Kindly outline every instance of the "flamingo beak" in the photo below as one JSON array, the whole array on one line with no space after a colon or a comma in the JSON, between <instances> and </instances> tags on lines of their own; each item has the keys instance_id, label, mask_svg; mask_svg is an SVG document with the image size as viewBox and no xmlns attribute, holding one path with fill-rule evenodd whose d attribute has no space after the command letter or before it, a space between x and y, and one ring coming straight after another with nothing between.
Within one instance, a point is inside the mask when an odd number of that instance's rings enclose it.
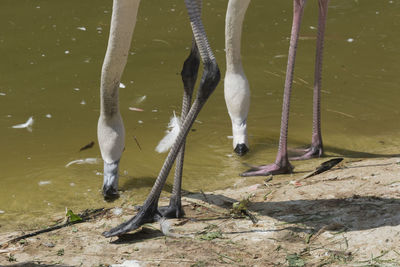
<instances>
[{"instance_id":1,"label":"flamingo beak","mask_svg":"<svg viewBox=\"0 0 400 267\"><path fill-rule=\"evenodd\" d=\"M107 201L111 201L117 199L119 196L118 190L119 168L119 160L112 163L110 163L104 162L104 175L103 188L102 188L104 199Z\"/></svg>"}]
</instances>

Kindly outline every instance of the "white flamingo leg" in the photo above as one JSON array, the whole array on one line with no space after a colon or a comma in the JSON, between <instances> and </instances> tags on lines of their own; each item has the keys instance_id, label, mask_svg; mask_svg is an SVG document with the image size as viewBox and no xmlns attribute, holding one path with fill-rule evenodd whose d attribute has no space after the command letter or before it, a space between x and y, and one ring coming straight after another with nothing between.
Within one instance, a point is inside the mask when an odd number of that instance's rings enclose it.
<instances>
[{"instance_id":1,"label":"white flamingo leg","mask_svg":"<svg viewBox=\"0 0 400 267\"><path fill-rule=\"evenodd\" d=\"M250 1L251 0L229 0L226 16L225 33L226 65L226 71L224 83L224 92L227 108L232 122L233 144L234 151L240 156L245 154L248 150L247 119L250 103L250 93L249 84L243 70L240 51L241 41L242 26L245 14Z\"/></svg>"},{"instance_id":2,"label":"white flamingo leg","mask_svg":"<svg viewBox=\"0 0 400 267\"><path fill-rule=\"evenodd\" d=\"M102 68L100 91L100 97L101 101L100 110L100 116L98 122L98 139L101 152L104 163L104 171L103 194L106 199L113 199L118 197L118 171L119 163L124 147L124 138L125 134L124 127L121 115L119 111L118 96L118 90L122 74L127 61L127 58L131 43L131 39L136 22L136 18L140 0L114 0L110 31L107 50Z\"/></svg>"}]
</instances>

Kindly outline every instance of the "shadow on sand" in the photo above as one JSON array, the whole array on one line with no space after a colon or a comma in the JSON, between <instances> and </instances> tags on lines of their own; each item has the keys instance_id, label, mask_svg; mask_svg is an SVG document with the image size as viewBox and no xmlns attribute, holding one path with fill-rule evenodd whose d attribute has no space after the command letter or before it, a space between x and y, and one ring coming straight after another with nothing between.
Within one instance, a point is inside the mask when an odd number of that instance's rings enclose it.
<instances>
[{"instance_id":1,"label":"shadow on sand","mask_svg":"<svg viewBox=\"0 0 400 267\"><path fill-rule=\"evenodd\" d=\"M115 240L110 243L115 244L132 244L144 241L144 240L153 239L157 238L164 237L163 233L157 229L152 229L144 227L142 228L141 228L137 231L133 233L127 233L120 236Z\"/></svg>"},{"instance_id":2,"label":"shadow on sand","mask_svg":"<svg viewBox=\"0 0 400 267\"><path fill-rule=\"evenodd\" d=\"M384 154L374 153L359 151L351 150L343 148L336 147L330 146L326 146L324 147L325 151L325 155L326 157L337 156L342 156L348 158L366 158L364 159L371 158L385 158L400 157L400 154ZM331 155L331 153L333 154L335 155Z\"/></svg>"},{"instance_id":3,"label":"shadow on sand","mask_svg":"<svg viewBox=\"0 0 400 267\"><path fill-rule=\"evenodd\" d=\"M275 202L251 202L248 208L252 213L271 217L285 224L292 224L290 228L294 231L305 231L310 228L316 229L320 229L326 226L337 224L342 226L340 230L352 231L365 230L388 226L395 226L400 225L400 199L392 198L385 198L362 196L355 195L351 198L333 199L299 200ZM240 201L221 195L207 194L205 199L203 194L192 194L187 197L201 200L225 208L230 208L234 202Z\"/></svg>"}]
</instances>

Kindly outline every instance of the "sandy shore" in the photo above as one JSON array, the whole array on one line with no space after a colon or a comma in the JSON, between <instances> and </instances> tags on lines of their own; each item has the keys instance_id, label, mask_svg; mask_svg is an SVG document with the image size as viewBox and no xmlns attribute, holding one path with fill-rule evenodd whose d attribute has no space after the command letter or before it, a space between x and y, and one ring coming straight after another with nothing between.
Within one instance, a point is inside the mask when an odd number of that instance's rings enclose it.
<instances>
[{"instance_id":1,"label":"sandy shore","mask_svg":"<svg viewBox=\"0 0 400 267\"><path fill-rule=\"evenodd\" d=\"M400 266L400 158L359 160L345 159L341 164L326 172L309 178L304 178L305 173L326 159L316 160L304 170L297 170L295 174L270 177L238 178L238 182L229 189L185 195L183 201L186 218L170 220L170 236L163 235L157 223L146 225L137 231L118 238L106 239L101 236L102 232L131 217L135 212L133 207L128 205L111 209L90 221L69 226L12 243L7 241L23 233L19 231L0 234L0 265L23 266L106 266L126 263L118 266L273 266ZM232 208L232 204L242 200L242 210ZM166 204L168 200L163 198L161 204Z\"/></svg>"}]
</instances>

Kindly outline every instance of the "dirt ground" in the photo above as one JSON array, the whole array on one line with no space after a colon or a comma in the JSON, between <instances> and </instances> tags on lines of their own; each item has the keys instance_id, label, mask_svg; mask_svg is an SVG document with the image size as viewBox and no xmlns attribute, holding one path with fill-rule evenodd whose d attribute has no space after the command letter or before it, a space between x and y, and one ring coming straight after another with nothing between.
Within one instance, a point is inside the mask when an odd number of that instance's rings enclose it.
<instances>
[{"instance_id":1,"label":"dirt ground","mask_svg":"<svg viewBox=\"0 0 400 267\"><path fill-rule=\"evenodd\" d=\"M131 217L135 209L129 205L114 208L87 222L79 223L12 243L7 241L23 233L19 232L0 234L0 265L9 266L184 266L377 266L400 266L400 158L359 160L345 159L341 164L327 172L304 179L305 174L326 159L313 162L313 166L289 175L270 177L238 178L238 182L231 188L210 192L184 195L183 203L186 214L184 219L169 220L170 230L167 237L161 232L159 223L148 224L137 231L118 238L107 239L101 236L102 232ZM232 210L232 204L239 201L241 205ZM161 204L166 204L168 200L163 198Z\"/></svg>"}]
</instances>

